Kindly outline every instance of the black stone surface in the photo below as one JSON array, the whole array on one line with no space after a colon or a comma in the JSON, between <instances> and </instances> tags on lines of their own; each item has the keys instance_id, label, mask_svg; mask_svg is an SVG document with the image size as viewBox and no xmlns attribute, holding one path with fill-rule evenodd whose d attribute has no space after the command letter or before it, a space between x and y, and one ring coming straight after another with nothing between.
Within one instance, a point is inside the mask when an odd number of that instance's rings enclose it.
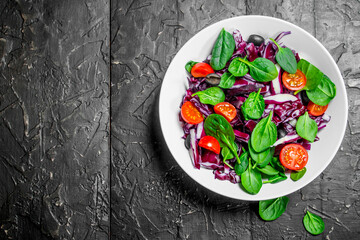
<instances>
[{"instance_id":1,"label":"black stone surface","mask_svg":"<svg viewBox=\"0 0 360 240\"><path fill-rule=\"evenodd\" d=\"M342 1L238 0L183 1L147 0L82 0L48 1L2 0L0 6L0 239L306 239L358 239L360 222L360 140L360 71L360 3L355 0ZM162 137L158 120L158 97L163 77L171 60L188 39L205 27L225 18L249 14L273 16L294 23L311 33L329 50L341 70L347 89L349 101L349 117L347 130L341 148L332 162L321 175L306 187L288 196L290 200L287 211L275 221L265 222L258 217L258 203L233 200L213 193L194 182L177 164L169 152ZM302 221L306 208L319 214L325 221L325 230L320 236L312 236L303 228Z\"/></svg>"},{"instance_id":2,"label":"black stone surface","mask_svg":"<svg viewBox=\"0 0 360 240\"><path fill-rule=\"evenodd\" d=\"M109 35L110 6L108 1L89 0L63 1L5 1L0 1L0 153L0 239L107 239L109 235L110 214L109 169L110 165L109 136Z\"/></svg>"},{"instance_id":3,"label":"black stone surface","mask_svg":"<svg viewBox=\"0 0 360 240\"><path fill-rule=\"evenodd\" d=\"M359 16L360 4L356 1L253 1L202 1L112 1L111 10L111 79L112 83L111 92L112 125L111 132L112 165L111 184L111 236L115 239L357 239L360 232L359 197L360 184L359 171L359 90L359 48ZM306 187L288 196L290 200L287 210L281 217L272 222L263 222L258 215L258 203L239 201L222 197L193 182L178 165L169 152L161 136L157 112L158 97L162 80L169 64L179 49L194 35L203 28L223 19L247 14L264 15L280 18L296 24L309 32L324 44L338 64L343 75L349 96L349 126L340 150L332 162L320 176ZM306 208L320 215L325 220L325 230L320 236L312 236L303 228L302 219Z\"/></svg>"}]
</instances>

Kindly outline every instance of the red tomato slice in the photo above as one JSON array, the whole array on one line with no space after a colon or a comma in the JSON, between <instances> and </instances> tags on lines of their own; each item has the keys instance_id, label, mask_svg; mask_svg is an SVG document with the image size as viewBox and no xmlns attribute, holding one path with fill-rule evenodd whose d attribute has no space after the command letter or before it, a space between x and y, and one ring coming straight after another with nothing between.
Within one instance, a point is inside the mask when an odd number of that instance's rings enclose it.
<instances>
[{"instance_id":1,"label":"red tomato slice","mask_svg":"<svg viewBox=\"0 0 360 240\"><path fill-rule=\"evenodd\" d=\"M280 161L283 166L289 169L294 170L299 170L303 168L307 164L308 160L308 154L306 150L302 145L298 144L288 144L283 147L280 153Z\"/></svg>"},{"instance_id":2,"label":"red tomato slice","mask_svg":"<svg viewBox=\"0 0 360 240\"><path fill-rule=\"evenodd\" d=\"M307 104L307 108L309 112L309 114L310 114L314 116L319 116L321 115L327 110L328 106L329 105L323 106L322 106L315 104L314 103L310 101L308 105Z\"/></svg>"},{"instance_id":3,"label":"red tomato slice","mask_svg":"<svg viewBox=\"0 0 360 240\"><path fill-rule=\"evenodd\" d=\"M184 121L190 124L197 124L203 121L204 119L202 115L192 102L188 101L184 103L181 108L181 115Z\"/></svg>"},{"instance_id":4,"label":"red tomato slice","mask_svg":"<svg viewBox=\"0 0 360 240\"><path fill-rule=\"evenodd\" d=\"M233 105L227 102L221 102L214 106L214 110L217 114L221 115L226 118L227 121L230 122L235 118L236 114L237 114L236 109Z\"/></svg>"},{"instance_id":5,"label":"red tomato slice","mask_svg":"<svg viewBox=\"0 0 360 240\"><path fill-rule=\"evenodd\" d=\"M205 136L201 138L199 142L199 146L203 148L207 149L216 153L217 154L221 153L220 152L220 145L218 141L215 137L209 136Z\"/></svg>"},{"instance_id":6,"label":"red tomato slice","mask_svg":"<svg viewBox=\"0 0 360 240\"><path fill-rule=\"evenodd\" d=\"M191 70L191 75L196 78L201 77L206 77L208 74L213 73L214 73L214 71L210 65L206 63L202 62L199 62L194 65Z\"/></svg>"},{"instance_id":7,"label":"red tomato slice","mask_svg":"<svg viewBox=\"0 0 360 240\"><path fill-rule=\"evenodd\" d=\"M296 70L298 71L294 74L291 74L287 72L284 72L282 76L282 81L284 85L287 89L295 91L298 90L302 89L306 84L306 78L304 74L299 70Z\"/></svg>"}]
</instances>

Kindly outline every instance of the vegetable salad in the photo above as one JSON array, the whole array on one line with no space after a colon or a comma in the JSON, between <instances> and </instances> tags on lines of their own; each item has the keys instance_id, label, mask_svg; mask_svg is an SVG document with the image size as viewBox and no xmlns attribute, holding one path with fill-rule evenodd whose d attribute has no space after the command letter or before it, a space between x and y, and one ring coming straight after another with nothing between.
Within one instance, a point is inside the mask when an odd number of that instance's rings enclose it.
<instances>
[{"instance_id":1,"label":"vegetable salad","mask_svg":"<svg viewBox=\"0 0 360 240\"><path fill-rule=\"evenodd\" d=\"M319 140L317 134L330 120L330 116L325 113L329 102L336 96L336 86L328 77L315 66L305 59L302 59L296 51L285 46L281 40L291 32L282 32L274 39L265 40L261 35L251 35L246 42L242 37L239 30L235 30L232 34L222 29L219 34L209 57L202 62L190 61L184 66L189 75L188 81L189 85L181 104L180 119L184 132L185 145L188 149L195 168L203 167L213 170L215 178L241 184L246 191L251 194L258 194L263 184L270 184L279 182L287 179L285 172L291 171L290 177L295 182L306 174L306 165L308 161L308 152L311 148L311 143Z\"/></svg>"}]
</instances>

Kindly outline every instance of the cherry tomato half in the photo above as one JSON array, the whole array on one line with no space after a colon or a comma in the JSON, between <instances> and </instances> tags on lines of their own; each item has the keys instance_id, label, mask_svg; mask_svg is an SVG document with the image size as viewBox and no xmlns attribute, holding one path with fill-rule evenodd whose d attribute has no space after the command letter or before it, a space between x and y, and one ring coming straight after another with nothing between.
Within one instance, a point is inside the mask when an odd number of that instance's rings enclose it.
<instances>
[{"instance_id":1,"label":"cherry tomato half","mask_svg":"<svg viewBox=\"0 0 360 240\"><path fill-rule=\"evenodd\" d=\"M291 74L287 72L284 72L282 76L282 81L284 85L287 89L295 91L298 90L302 89L306 84L306 78L304 74L299 70L297 70L295 74Z\"/></svg>"},{"instance_id":2,"label":"cherry tomato half","mask_svg":"<svg viewBox=\"0 0 360 240\"><path fill-rule=\"evenodd\" d=\"M307 108L309 112L309 114L310 114L314 116L319 116L321 115L327 110L328 106L329 105L323 106L322 106L315 104L314 103L310 101L307 106Z\"/></svg>"},{"instance_id":3,"label":"cherry tomato half","mask_svg":"<svg viewBox=\"0 0 360 240\"><path fill-rule=\"evenodd\" d=\"M308 154L306 150L302 145L298 144L288 144L283 147L280 153L280 161L283 166L289 169L294 170L299 170L303 168L307 164L308 160Z\"/></svg>"},{"instance_id":4,"label":"cherry tomato half","mask_svg":"<svg viewBox=\"0 0 360 240\"><path fill-rule=\"evenodd\" d=\"M216 153L217 154L221 153L220 152L220 145L218 141L215 137L209 136L205 136L201 138L199 142L199 146L203 148L207 149Z\"/></svg>"},{"instance_id":5,"label":"cherry tomato half","mask_svg":"<svg viewBox=\"0 0 360 240\"><path fill-rule=\"evenodd\" d=\"M222 102L220 103L219 103L214 106L214 110L217 114L221 115L226 118L227 121L230 122L235 118L236 114L237 114L236 109L233 105L227 102Z\"/></svg>"},{"instance_id":6,"label":"cherry tomato half","mask_svg":"<svg viewBox=\"0 0 360 240\"><path fill-rule=\"evenodd\" d=\"M214 73L214 71L210 65L206 63L202 62L199 62L194 65L191 70L191 75L196 78L199 77L206 77L208 74L213 73Z\"/></svg>"},{"instance_id":7,"label":"cherry tomato half","mask_svg":"<svg viewBox=\"0 0 360 240\"><path fill-rule=\"evenodd\" d=\"M185 122L186 122L190 124L197 124L203 121L204 119L200 112L192 102L188 101L184 103L181 108L181 115Z\"/></svg>"}]
</instances>

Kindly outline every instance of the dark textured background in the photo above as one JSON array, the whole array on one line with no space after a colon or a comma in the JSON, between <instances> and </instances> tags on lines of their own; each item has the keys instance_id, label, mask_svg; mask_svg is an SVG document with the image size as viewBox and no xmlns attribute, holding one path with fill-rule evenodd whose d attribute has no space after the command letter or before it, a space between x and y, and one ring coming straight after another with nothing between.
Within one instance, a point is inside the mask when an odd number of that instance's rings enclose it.
<instances>
[{"instance_id":1,"label":"dark textured background","mask_svg":"<svg viewBox=\"0 0 360 240\"><path fill-rule=\"evenodd\" d=\"M356 0L343 1L235 0L188 1L144 0L83 0L49 1L1 0L0 6L0 239L124 239L357 239L360 232L360 163L359 159L360 145L360 3ZM344 78L349 98L349 119L346 134L340 149L333 161L321 175L309 185L291 195L287 211L278 219L272 222L264 222L257 215L257 204L225 198L209 191L191 180L177 164L168 151L161 135L157 111L157 102L163 76L173 57L186 41L203 28L225 18L248 14L266 15L283 19L302 27L323 43L338 64ZM326 225L324 233L316 237L309 235L301 223L306 208L322 216Z\"/></svg>"}]
</instances>

